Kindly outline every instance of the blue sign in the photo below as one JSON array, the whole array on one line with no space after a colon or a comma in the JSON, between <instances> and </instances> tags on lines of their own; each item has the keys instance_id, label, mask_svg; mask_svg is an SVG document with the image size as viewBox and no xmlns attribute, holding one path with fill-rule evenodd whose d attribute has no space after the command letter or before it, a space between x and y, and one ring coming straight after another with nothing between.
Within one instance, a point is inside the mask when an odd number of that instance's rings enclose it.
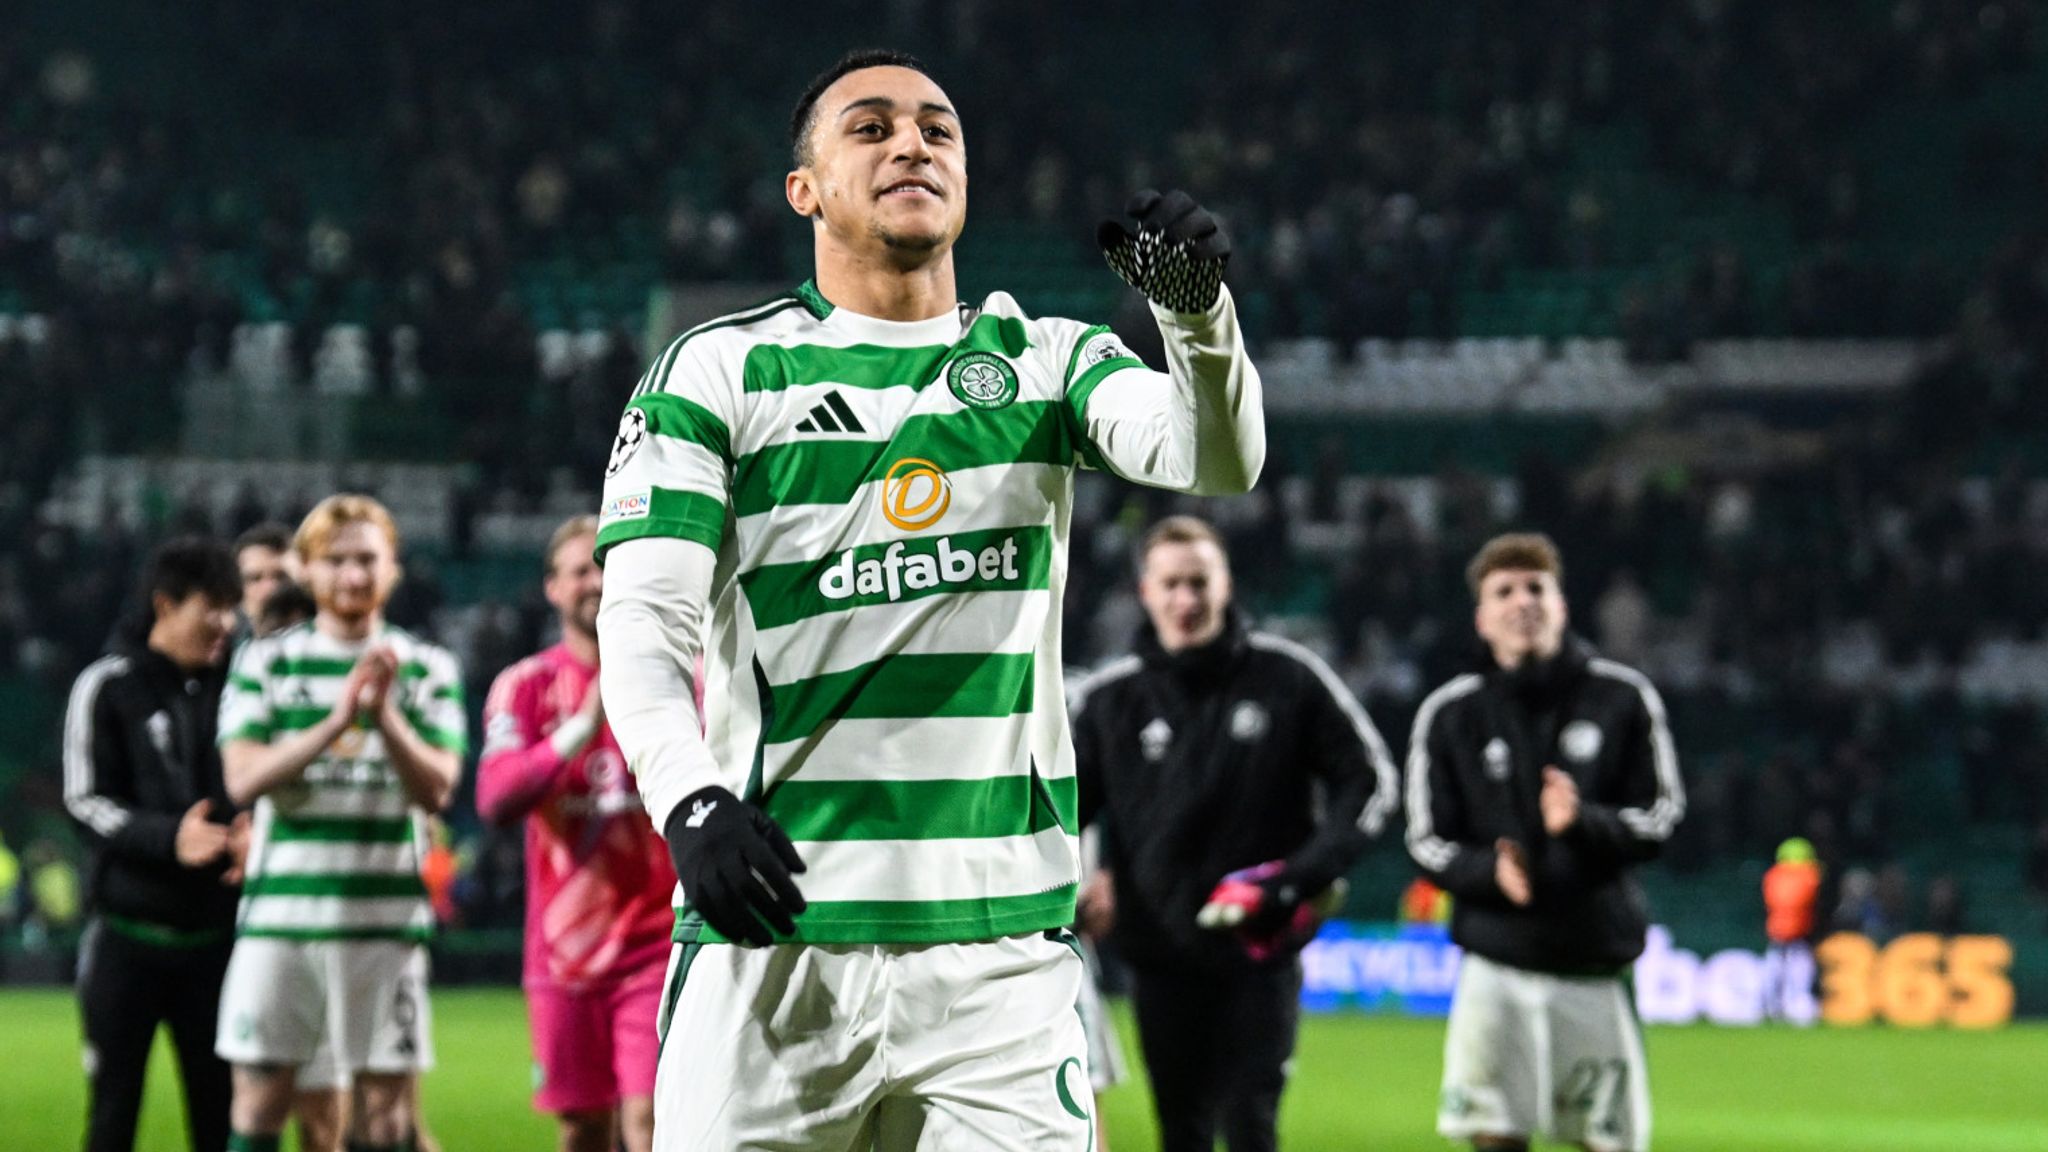
<instances>
[{"instance_id":1,"label":"blue sign","mask_svg":"<svg viewBox=\"0 0 2048 1152\"><path fill-rule=\"evenodd\" d=\"M1326 923L1301 955L1304 978L1301 1005L1311 1012L1362 1011L1437 1017L1447 1016L1462 951L1449 941L1446 927L1439 924L1405 924L1363 923L1335 920Z\"/></svg>"}]
</instances>

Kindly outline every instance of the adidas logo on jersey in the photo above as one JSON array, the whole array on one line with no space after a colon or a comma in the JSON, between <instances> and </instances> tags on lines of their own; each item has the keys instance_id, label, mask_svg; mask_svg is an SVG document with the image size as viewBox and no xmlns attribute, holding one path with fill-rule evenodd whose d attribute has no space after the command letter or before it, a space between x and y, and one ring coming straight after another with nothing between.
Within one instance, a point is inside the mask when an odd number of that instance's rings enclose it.
<instances>
[{"instance_id":1,"label":"adidas logo on jersey","mask_svg":"<svg viewBox=\"0 0 2048 1152\"><path fill-rule=\"evenodd\" d=\"M911 551L908 542L891 543L881 557L855 561L853 549L842 553L822 574L817 587L827 600L840 601L857 596L882 596L890 603L901 599L906 591L919 591L947 584L965 584L978 580L989 583L1021 579L1017 564L1018 544L1014 536L979 550L954 547L949 536L915 543L930 550Z\"/></svg>"},{"instance_id":2,"label":"adidas logo on jersey","mask_svg":"<svg viewBox=\"0 0 2048 1152\"><path fill-rule=\"evenodd\" d=\"M866 430L839 392L835 390L827 393L825 400L812 408L808 416L794 427L798 433L862 433Z\"/></svg>"}]
</instances>

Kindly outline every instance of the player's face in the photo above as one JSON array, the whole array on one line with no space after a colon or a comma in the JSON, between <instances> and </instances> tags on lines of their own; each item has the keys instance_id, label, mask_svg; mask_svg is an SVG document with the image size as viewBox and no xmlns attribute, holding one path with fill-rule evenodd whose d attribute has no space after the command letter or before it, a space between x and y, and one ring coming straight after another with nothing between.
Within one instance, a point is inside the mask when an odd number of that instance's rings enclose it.
<instances>
[{"instance_id":1,"label":"player's face","mask_svg":"<svg viewBox=\"0 0 2048 1152\"><path fill-rule=\"evenodd\" d=\"M565 540L554 556L544 588L546 598L559 614L564 630L573 629L587 636L595 636L596 620L602 597L602 571L593 558L595 535L585 534Z\"/></svg>"},{"instance_id":2,"label":"player's face","mask_svg":"<svg viewBox=\"0 0 2048 1152\"><path fill-rule=\"evenodd\" d=\"M253 620L257 618L264 604L289 576L287 553L261 545L254 545L244 548L238 553L236 559L243 585L241 609L246 618Z\"/></svg>"},{"instance_id":3,"label":"player's face","mask_svg":"<svg viewBox=\"0 0 2048 1152\"><path fill-rule=\"evenodd\" d=\"M1221 633L1232 592L1230 572L1222 550L1214 542L1202 540L1191 542L1169 542L1156 545L1145 556L1140 582L1140 599L1164 648L1171 653L1208 643Z\"/></svg>"},{"instance_id":4,"label":"player's face","mask_svg":"<svg viewBox=\"0 0 2048 1152\"><path fill-rule=\"evenodd\" d=\"M1551 657L1560 649L1568 612L1558 583L1551 573L1533 570L1500 569L1488 573L1481 582L1474 625L1503 667L1515 667L1532 654L1541 660Z\"/></svg>"},{"instance_id":5,"label":"player's face","mask_svg":"<svg viewBox=\"0 0 2048 1152\"><path fill-rule=\"evenodd\" d=\"M878 248L893 263L913 267L950 250L964 226L967 196L965 151L959 118L942 90L922 73L899 66L861 69L840 78L821 95L816 107L812 164L789 174L789 201L800 214L822 219L827 230L853 249Z\"/></svg>"},{"instance_id":6,"label":"player's face","mask_svg":"<svg viewBox=\"0 0 2048 1152\"><path fill-rule=\"evenodd\" d=\"M236 622L236 603L231 600L215 600L200 592L194 592L177 601L159 593L153 600L155 615L149 638L149 645L180 667L189 671L217 665L226 654L227 644Z\"/></svg>"},{"instance_id":7,"label":"player's face","mask_svg":"<svg viewBox=\"0 0 2048 1152\"><path fill-rule=\"evenodd\" d=\"M382 610L397 582L399 574L395 553L385 534L373 523L359 521L346 524L335 531L324 550L310 558L306 565L306 581L320 611L350 621L360 621Z\"/></svg>"}]
</instances>

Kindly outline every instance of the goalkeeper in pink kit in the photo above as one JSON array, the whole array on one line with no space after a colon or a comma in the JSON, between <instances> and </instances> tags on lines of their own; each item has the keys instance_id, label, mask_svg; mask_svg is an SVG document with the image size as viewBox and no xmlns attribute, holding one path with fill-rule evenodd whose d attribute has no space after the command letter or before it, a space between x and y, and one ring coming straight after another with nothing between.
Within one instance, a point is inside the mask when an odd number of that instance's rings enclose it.
<instances>
[{"instance_id":1,"label":"goalkeeper in pink kit","mask_svg":"<svg viewBox=\"0 0 2048 1152\"><path fill-rule=\"evenodd\" d=\"M561 620L562 642L504 670L491 689L485 709L486 738L478 778L478 809L486 820L501 826L525 817L527 901L523 983L528 997L537 1073L536 1108L558 1116L562 1152L610 1152L619 1136L628 1152L646 1152L652 1145L653 1095L658 1052L655 1024L673 917L670 900L676 879L665 848L649 821L619 749L603 716L595 625L603 577L593 558L595 517L577 517L559 527L548 547L545 592Z\"/></svg>"}]
</instances>

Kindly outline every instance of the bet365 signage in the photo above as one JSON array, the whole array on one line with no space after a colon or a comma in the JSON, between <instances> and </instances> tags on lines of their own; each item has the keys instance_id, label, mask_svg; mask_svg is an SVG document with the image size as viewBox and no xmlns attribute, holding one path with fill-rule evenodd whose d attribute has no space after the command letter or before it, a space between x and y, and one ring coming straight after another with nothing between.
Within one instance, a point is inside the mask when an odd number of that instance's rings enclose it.
<instances>
[{"instance_id":1,"label":"bet365 signage","mask_svg":"<svg viewBox=\"0 0 2048 1152\"><path fill-rule=\"evenodd\" d=\"M1820 1018L1830 1025L1859 1025L1880 1021L1902 1028L1926 1028L1944 1025L1960 1028L1994 1028L2010 1022L2016 996L2008 974L2013 958L2012 944L1995 935L1944 937L1922 932L1900 936L1881 947L1858 933L1836 933L1815 950L1820 970Z\"/></svg>"}]
</instances>

